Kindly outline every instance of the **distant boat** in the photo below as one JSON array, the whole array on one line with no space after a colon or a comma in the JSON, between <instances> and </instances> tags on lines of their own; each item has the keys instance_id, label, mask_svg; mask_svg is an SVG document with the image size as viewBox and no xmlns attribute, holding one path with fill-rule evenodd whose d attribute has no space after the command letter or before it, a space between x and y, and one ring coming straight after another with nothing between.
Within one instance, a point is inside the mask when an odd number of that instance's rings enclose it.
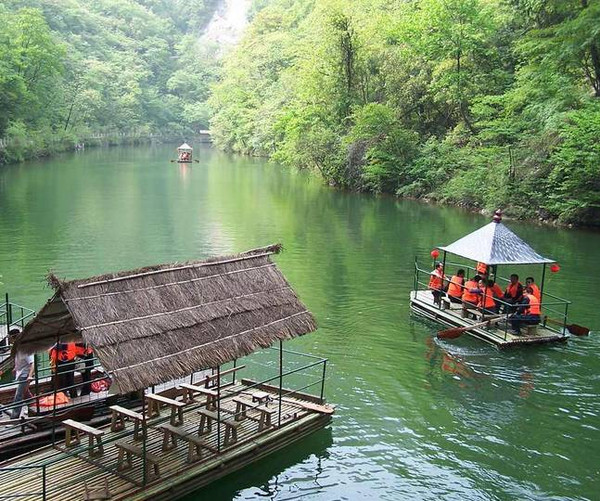
<instances>
[{"instance_id":1,"label":"distant boat","mask_svg":"<svg viewBox=\"0 0 600 501\"><path fill-rule=\"evenodd\" d=\"M198 163L198 160L193 160L193 148L186 143L184 143L177 148L177 158L176 163L193 163L194 161Z\"/></svg>"}]
</instances>

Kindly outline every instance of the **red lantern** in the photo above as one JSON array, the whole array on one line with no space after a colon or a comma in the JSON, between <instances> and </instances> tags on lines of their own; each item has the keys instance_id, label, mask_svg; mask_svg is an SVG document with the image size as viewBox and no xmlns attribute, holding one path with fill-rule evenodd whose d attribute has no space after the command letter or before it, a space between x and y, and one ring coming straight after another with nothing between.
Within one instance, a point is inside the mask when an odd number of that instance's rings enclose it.
<instances>
[{"instance_id":1,"label":"red lantern","mask_svg":"<svg viewBox=\"0 0 600 501\"><path fill-rule=\"evenodd\" d=\"M437 249L433 249L430 254L431 256L434 260L438 258L439 254L439 251Z\"/></svg>"},{"instance_id":2,"label":"red lantern","mask_svg":"<svg viewBox=\"0 0 600 501\"><path fill-rule=\"evenodd\" d=\"M552 273L556 273L560 270L560 266L556 263L555 263L550 266L550 270Z\"/></svg>"}]
</instances>

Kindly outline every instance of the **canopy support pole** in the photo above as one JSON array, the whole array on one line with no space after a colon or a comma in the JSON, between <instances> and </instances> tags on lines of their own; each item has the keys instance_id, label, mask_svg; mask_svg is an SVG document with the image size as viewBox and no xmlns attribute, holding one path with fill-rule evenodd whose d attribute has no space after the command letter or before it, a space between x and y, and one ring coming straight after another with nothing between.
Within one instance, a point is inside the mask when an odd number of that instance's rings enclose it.
<instances>
[{"instance_id":1,"label":"canopy support pole","mask_svg":"<svg viewBox=\"0 0 600 501\"><path fill-rule=\"evenodd\" d=\"M220 364L217 368L217 449L219 453L221 450L221 395L220 388L221 384L220 377Z\"/></svg>"},{"instance_id":2,"label":"canopy support pole","mask_svg":"<svg viewBox=\"0 0 600 501\"><path fill-rule=\"evenodd\" d=\"M53 407L52 432L52 443L55 447L55 441L56 417L56 402L58 386L58 347L60 339L59 333L56 337L55 351L55 355L56 359L54 363L52 378L53 376Z\"/></svg>"},{"instance_id":3,"label":"canopy support pole","mask_svg":"<svg viewBox=\"0 0 600 501\"><path fill-rule=\"evenodd\" d=\"M279 388L278 411L278 427L281 427L281 420L282 403L282 399L283 367L283 354L282 341L280 338L279 343Z\"/></svg>"},{"instance_id":4,"label":"canopy support pole","mask_svg":"<svg viewBox=\"0 0 600 501\"><path fill-rule=\"evenodd\" d=\"M146 459L147 451L147 437L146 414L146 400L145 389L143 389L141 393L142 393L142 439L143 440L142 447L142 454L143 458L142 465L142 484L144 487L147 483L147 463Z\"/></svg>"},{"instance_id":5,"label":"canopy support pole","mask_svg":"<svg viewBox=\"0 0 600 501\"><path fill-rule=\"evenodd\" d=\"M447 255L446 251L444 251L442 264L442 273L440 291L440 300L438 305L438 309L442 309L442 296L444 288L444 284L446 268L446 261Z\"/></svg>"},{"instance_id":6,"label":"canopy support pole","mask_svg":"<svg viewBox=\"0 0 600 501\"><path fill-rule=\"evenodd\" d=\"M546 263L544 263L543 266L542 277L540 287L540 307L541 309L543 295L545 278L546 270Z\"/></svg>"}]
</instances>

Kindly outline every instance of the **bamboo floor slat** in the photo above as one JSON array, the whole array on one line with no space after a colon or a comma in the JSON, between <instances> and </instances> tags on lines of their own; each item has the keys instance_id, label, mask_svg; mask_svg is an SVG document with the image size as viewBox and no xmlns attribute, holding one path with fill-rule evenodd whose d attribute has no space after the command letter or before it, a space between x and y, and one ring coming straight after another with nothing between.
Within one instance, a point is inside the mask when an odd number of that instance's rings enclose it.
<instances>
[{"instance_id":1,"label":"bamboo floor slat","mask_svg":"<svg viewBox=\"0 0 600 501\"><path fill-rule=\"evenodd\" d=\"M516 335L510 332L510 330L493 326L486 328L477 328L467 332L469 334L501 347L532 344L539 344L564 341L568 336L563 335L554 330L540 324L537 327L537 334L533 335L526 335L526 328L522 328L522 335ZM430 291L411 291L411 307L415 312L437 321L451 326L466 327L481 322L478 320L468 319L461 316L462 308L452 309L439 309L433 302L433 297Z\"/></svg>"},{"instance_id":2,"label":"bamboo floor slat","mask_svg":"<svg viewBox=\"0 0 600 501\"><path fill-rule=\"evenodd\" d=\"M100 457L88 460L87 437L82 437L81 445L72 448L66 453L49 446L0 464L0 499L17 495L19 499L32 500L42 499L39 494L42 490L42 469L31 469L6 471L6 467L40 466L46 464L46 491L48 500L71 500L84 498L84 481L91 488L101 488L107 478L112 499L125 499L139 491L143 473L141 457L133 456L133 469L117 473L118 450L113 441L125 439L141 448L141 441L133 442L133 425L129 422L125 431L113 432L107 427L103 436L104 454ZM221 454L204 450L201 461L190 464L186 462L188 447L187 441L178 438L176 448L166 452L162 451L163 434L155 426L169 421L170 409L163 408L161 416L148 420L146 451L160 457L160 478L152 482L151 485L167 482L182 474L197 471L197 475L208 471L231 457L259 448L259 442L268 441L270 435L284 432L285 426L294 422L310 422L311 418L319 415L292 403L301 399L288 399L281 406L281 428L277 428L279 403L275 400L268 405L276 411L272 416L272 427L258 433L259 411L248 410L247 414L257 420L247 419L240 422L237 442L224 448L225 425L220 425ZM187 405L184 411L184 424L179 428L197 437L200 416L196 411L204 407L204 398ZM236 404L231 399L242 390L246 393L254 391L239 383L222 391L221 412L223 417L233 416ZM202 437L214 448L218 449L217 424L213 423L212 432ZM64 449L64 441L55 445Z\"/></svg>"}]
</instances>

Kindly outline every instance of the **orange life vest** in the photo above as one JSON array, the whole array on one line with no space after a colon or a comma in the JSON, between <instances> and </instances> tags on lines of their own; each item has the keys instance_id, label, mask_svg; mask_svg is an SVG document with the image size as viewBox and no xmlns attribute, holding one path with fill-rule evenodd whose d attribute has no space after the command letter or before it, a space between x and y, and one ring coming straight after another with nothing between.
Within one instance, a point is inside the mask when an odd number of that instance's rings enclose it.
<instances>
[{"instance_id":1,"label":"orange life vest","mask_svg":"<svg viewBox=\"0 0 600 501\"><path fill-rule=\"evenodd\" d=\"M431 273L431 274L429 282L428 287L433 290L441 290L442 288L442 282L443 272L439 272L437 268ZM441 274L442 276L439 275Z\"/></svg>"},{"instance_id":2,"label":"orange life vest","mask_svg":"<svg viewBox=\"0 0 600 501\"><path fill-rule=\"evenodd\" d=\"M506 292L507 294L514 299L518 298L518 290L520 285L521 285L519 281L515 284L510 283L507 287Z\"/></svg>"},{"instance_id":3,"label":"orange life vest","mask_svg":"<svg viewBox=\"0 0 600 501\"><path fill-rule=\"evenodd\" d=\"M487 265L484 263L478 262L476 267L476 271L480 274L485 275L487 275Z\"/></svg>"},{"instance_id":4,"label":"orange life vest","mask_svg":"<svg viewBox=\"0 0 600 501\"><path fill-rule=\"evenodd\" d=\"M483 308L491 308L495 307L495 301L492 295L492 291L491 289L487 289L487 294L484 293L479 296L478 307Z\"/></svg>"},{"instance_id":5,"label":"orange life vest","mask_svg":"<svg viewBox=\"0 0 600 501\"><path fill-rule=\"evenodd\" d=\"M451 279L448 288L448 292L447 290L449 296L457 298L461 298L463 292L462 287L464 280L464 278L457 275L453 275Z\"/></svg>"},{"instance_id":6,"label":"orange life vest","mask_svg":"<svg viewBox=\"0 0 600 501\"><path fill-rule=\"evenodd\" d=\"M55 403L57 405L69 403L69 397L65 393L61 392L56 392L56 403L53 395L49 395L45 397L39 398L38 402L39 406L45 408L50 407L54 407Z\"/></svg>"},{"instance_id":7,"label":"orange life vest","mask_svg":"<svg viewBox=\"0 0 600 501\"><path fill-rule=\"evenodd\" d=\"M503 292L499 285L495 283L491 289L492 292L494 296L498 298L502 298L503 296Z\"/></svg>"},{"instance_id":8,"label":"orange life vest","mask_svg":"<svg viewBox=\"0 0 600 501\"><path fill-rule=\"evenodd\" d=\"M69 362L74 360L76 356L76 350L75 343L58 343L51 349L49 354L51 359L55 364L57 361L64 362Z\"/></svg>"},{"instance_id":9,"label":"orange life vest","mask_svg":"<svg viewBox=\"0 0 600 501\"><path fill-rule=\"evenodd\" d=\"M75 346L75 352L76 356L81 357L89 355L93 353L93 351L91 347L84 343L76 343Z\"/></svg>"},{"instance_id":10,"label":"orange life vest","mask_svg":"<svg viewBox=\"0 0 600 501\"><path fill-rule=\"evenodd\" d=\"M525 314L530 315L540 315L540 303L538 299L532 294L524 293L524 297L528 298L529 302L529 304L525 311Z\"/></svg>"},{"instance_id":11,"label":"orange life vest","mask_svg":"<svg viewBox=\"0 0 600 501\"><path fill-rule=\"evenodd\" d=\"M470 280L465 283L465 288L462 296L462 300L472 303L478 303L479 298L476 293L470 293L470 289L478 289L478 283L473 280Z\"/></svg>"},{"instance_id":12,"label":"orange life vest","mask_svg":"<svg viewBox=\"0 0 600 501\"><path fill-rule=\"evenodd\" d=\"M540 290L536 284L532 284L528 286L533 289L533 294L538 300L539 302L541 299L541 295Z\"/></svg>"}]
</instances>

